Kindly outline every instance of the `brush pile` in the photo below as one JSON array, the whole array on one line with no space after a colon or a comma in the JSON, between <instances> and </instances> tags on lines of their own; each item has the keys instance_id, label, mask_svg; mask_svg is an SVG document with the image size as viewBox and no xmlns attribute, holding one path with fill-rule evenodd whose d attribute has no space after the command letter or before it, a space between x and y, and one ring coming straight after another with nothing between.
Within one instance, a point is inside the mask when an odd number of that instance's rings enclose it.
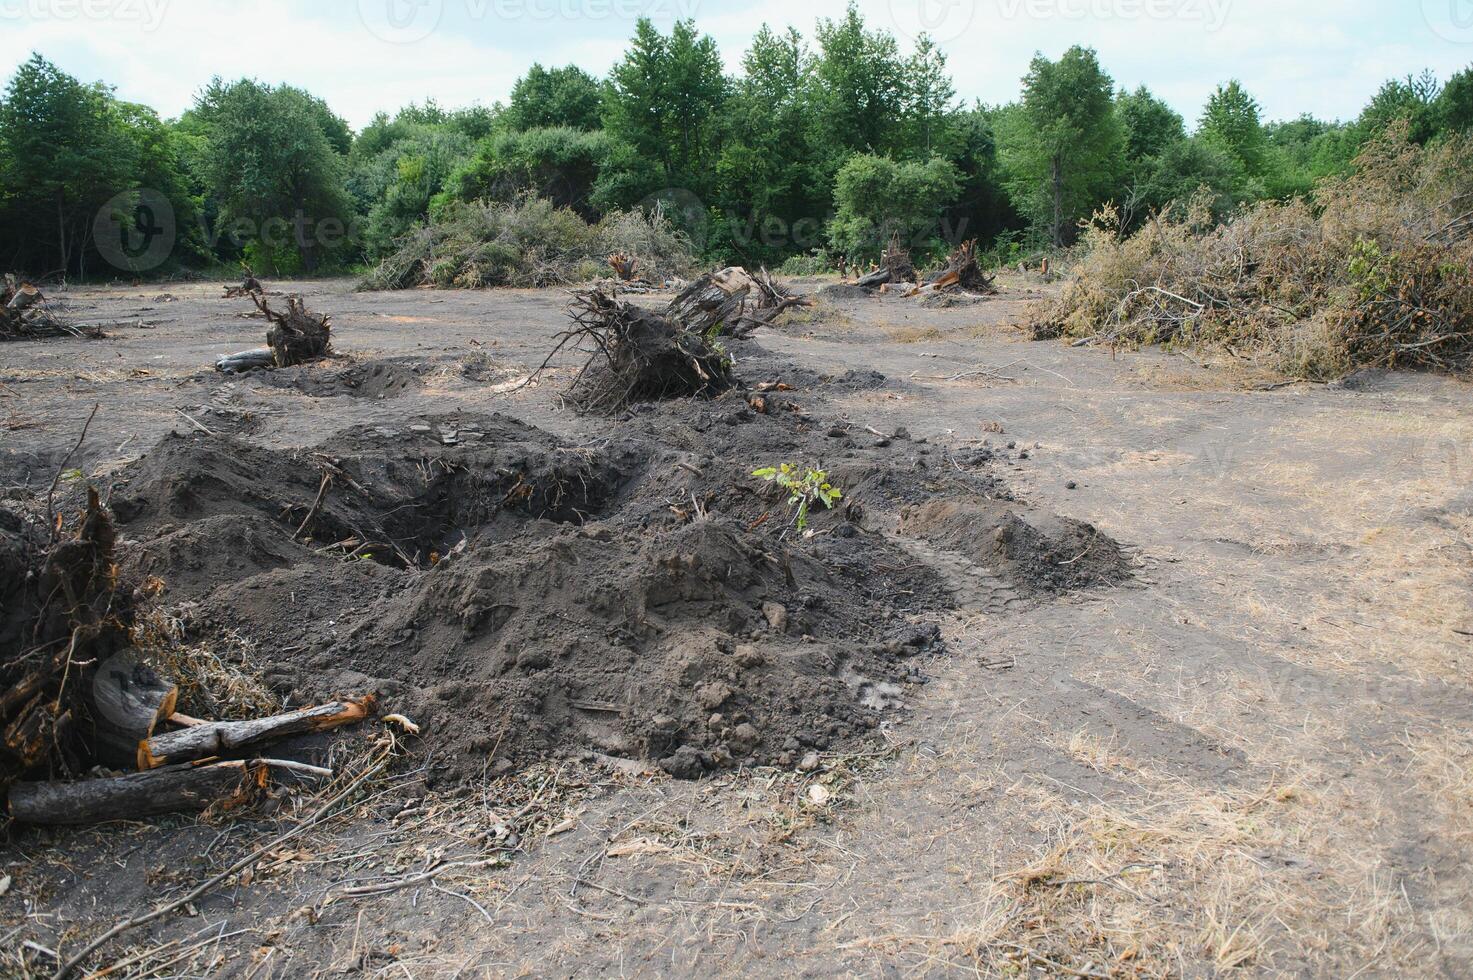
<instances>
[{"instance_id":1,"label":"brush pile","mask_svg":"<svg viewBox=\"0 0 1473 980\"><path fill-rule=\"evenodd\" d=\"M725 391L732 386L732 360L714 338L688 328L677 319L618 300L599 289L575 293L570 314L574 326L559 336L557 345L537 373L545 369L559 353L569 348L587 352L590 356L570 387L569 400L583 412L609 414L620 412L632 404L682 397L710 397Z\"/></svg>"},{"instance_id":2,"label":"brush pile","mask_svg":"<svg viewBox=\"0 0 1473 980\"><path fill-rule=\"evenodd\" d=\"M688 271L693 261L691 241L660 212L612 212L593 225L573 211L536 197L523 197L514 201L451 205L430 224L407 235L360 287L366 290L395 290L429 286L449 288L542 287L592 282L608 269L610 255L620 258L619 282L632 282L637 271L653 283Z\"/></svg>"},{"instance_id":3,"label":"brush pile","mask_svg":"<svg viewBox=\"0 0 1473 980\"><path fill-rule=\"evenodd\" d=\"M1034 336L1067 338L1077 343L1174 344L1215 349L1297 377L1325 380L1367 367L1406 367L1465 372L1473 368L1473 141L1465 136L1424 147L1409 141L1405 126L1396 126L1367 146L1349 175L1322 183L1312 201L1261 202L1218 224L1212 221L1207 200L1198 199L1156 217L1132 237L1122 237L1118 213L1102 211L1086 232L1079 259L1059 299L1035 313Z\"/></svg>"}]
</instances>

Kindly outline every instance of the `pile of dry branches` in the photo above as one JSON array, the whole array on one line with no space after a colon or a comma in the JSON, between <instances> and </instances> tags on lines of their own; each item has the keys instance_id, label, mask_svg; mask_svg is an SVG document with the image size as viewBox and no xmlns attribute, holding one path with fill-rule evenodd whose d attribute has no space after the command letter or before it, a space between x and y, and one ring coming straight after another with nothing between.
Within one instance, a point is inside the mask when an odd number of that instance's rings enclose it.
<instances>
[{"instance_id":1,"label":"pile of dry branches","mask_svg":"<svg viewBox=\"0 0 1473 980\"><path fill-rule=\"evenodd\" d=\"M1322 183L1312 201L1260 202L1219 225L1212 222L1206 200L1196 200L1157 216L1131 237L1122 236L1117 212L1102 211L1086 230L1081 255L1058 300L1036 312L1033 328L1036 337L1066 337L1077 343L1174 343L1215 348L1302 378L1330 379L1363 367L1415 367L1462 371L1473 369L1473 159L1473 140L1465 137L1425 148L1409 141L1403 127L1395 127L1366 147L1350 175Z\"/></svg>"},{"instance_id":2,"label":"pile of dry branches","mask_svg":"<svg viewBox=\"0 0 1473 980\"><path fill-rule=\"evenodd\" d=\"M571 349L587 352L589 357L570 387L568 399L583 412L615 413L634 403L681 397L698 397L719 394L731 386L731 359L713 339L685 327L677 320L615 299L599 289L575 293L570 314L573 326L559 336L557 345L533 377L540 375L560 352Z\"/></svg>"}]
</instances>

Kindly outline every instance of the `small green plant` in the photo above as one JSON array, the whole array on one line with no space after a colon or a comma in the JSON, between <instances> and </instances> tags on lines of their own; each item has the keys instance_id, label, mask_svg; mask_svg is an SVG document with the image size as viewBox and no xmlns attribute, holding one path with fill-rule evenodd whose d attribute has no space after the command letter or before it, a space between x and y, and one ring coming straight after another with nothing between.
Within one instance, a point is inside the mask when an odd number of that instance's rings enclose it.
<instances>
[{"instance_id":1,"label":"small green plant","mask_svg":"<svg viewBox=\"0 0 1473 980\"><path fill-rule=\"evenodd\" d=\"M790 492L789 506L797 508L795 525L800 533L806 530L808 523L808 516L815 505L821 505L826 509L832 509L839 500L843 499L842 491L828 482L828 476L825 471L809 468L805 471L792 464L785 463L779 466L755 470L752 476L777 485Z\"/></svg>"}]
</instances>

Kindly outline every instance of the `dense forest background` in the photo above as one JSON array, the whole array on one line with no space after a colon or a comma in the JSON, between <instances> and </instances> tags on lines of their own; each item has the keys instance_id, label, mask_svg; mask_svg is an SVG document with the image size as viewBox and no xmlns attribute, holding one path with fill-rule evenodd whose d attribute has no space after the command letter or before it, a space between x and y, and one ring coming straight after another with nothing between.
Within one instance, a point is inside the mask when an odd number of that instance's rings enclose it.
<instances>
[{"instance_id":1,"label":"dense forest background","mask_svg":"<svg viewBox=\"0 0 1473 980\"><path fill-rule=\"evenodd\" d=\"M166 121L146 106L120 101L106 84L73 79L37 54L13 73L0 100L0 267L48 277L108 278L204 271L246 263L270 275L318 274L377 264L404 238L473 204L541 197L592 222L612 213L658 208L688 233L704 261L821 266L839 255L869 260L896 234L924 256L963 239L978 239L997 263L1072 243L1082 220L1108 202L1120 209L1125 230L1205 188L1219 218L1248 203L1307 195L1322 178L1345 173L1363 146L1394 122L1407 120L1412 139L1425 145L1473 126L1473 68L1444 82L1428 74L1387 81L1355 121L1264 121L1253 95L1235 80L1221 83L1197 118L1189 122L1144 87L1120 91L1093 51L1075 46L1055 61L1036 56L1016 101L1002 106L960 103L941 50L923 36L908 50L851 8L839 19L819 21L812 37L760 29L733 78L713 40L686 21L665 34L641 20L623 58L603 80L574 67L531 66L506 103L450 110L429 101L380 115L358 134L321 99L288 85L214 79L180 118Z\"/></svg>"}]
</instances>

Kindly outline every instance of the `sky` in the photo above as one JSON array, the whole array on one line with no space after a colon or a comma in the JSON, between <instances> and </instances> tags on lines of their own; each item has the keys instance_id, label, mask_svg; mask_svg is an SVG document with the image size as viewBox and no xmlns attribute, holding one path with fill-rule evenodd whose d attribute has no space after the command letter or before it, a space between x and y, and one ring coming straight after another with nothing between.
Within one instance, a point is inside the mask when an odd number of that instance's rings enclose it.
<instances>
[{"instance_id":1,"label":"sky","mask_svg":"<svg viewBox=\"0 0 1473 980\"><path fill-rule=\"evenodd\" d=\"M322 97L357 129L379 112L432 96L444 108L504 101L516 79L533 63L577 65L600 77L619 59L639 17L648 16L665 31L678 19L692 18L715 39L734 73L757 26L796 27L811 39L817 19L843 15L839 0L429 0L0 0L0 72L5 78L34 51L85 81L106 81L126 100L152 105L166 118L181 114L213 75L299 85ZM856 0L870 26L894 31L906 47L918 32L928 31L947 53L959 98L995 104L1013 100L1035 52L1054 59L1074 43L1093 47L1120 87L1146 85L1193 121L1217 83L1237 77L1260 102L1268 119L1294 118L1305 112L1324 118L1352 119L1386 79L1430 69L1443 79L1473 64L1473 0Z\"/></svg>"}]
</instances>

